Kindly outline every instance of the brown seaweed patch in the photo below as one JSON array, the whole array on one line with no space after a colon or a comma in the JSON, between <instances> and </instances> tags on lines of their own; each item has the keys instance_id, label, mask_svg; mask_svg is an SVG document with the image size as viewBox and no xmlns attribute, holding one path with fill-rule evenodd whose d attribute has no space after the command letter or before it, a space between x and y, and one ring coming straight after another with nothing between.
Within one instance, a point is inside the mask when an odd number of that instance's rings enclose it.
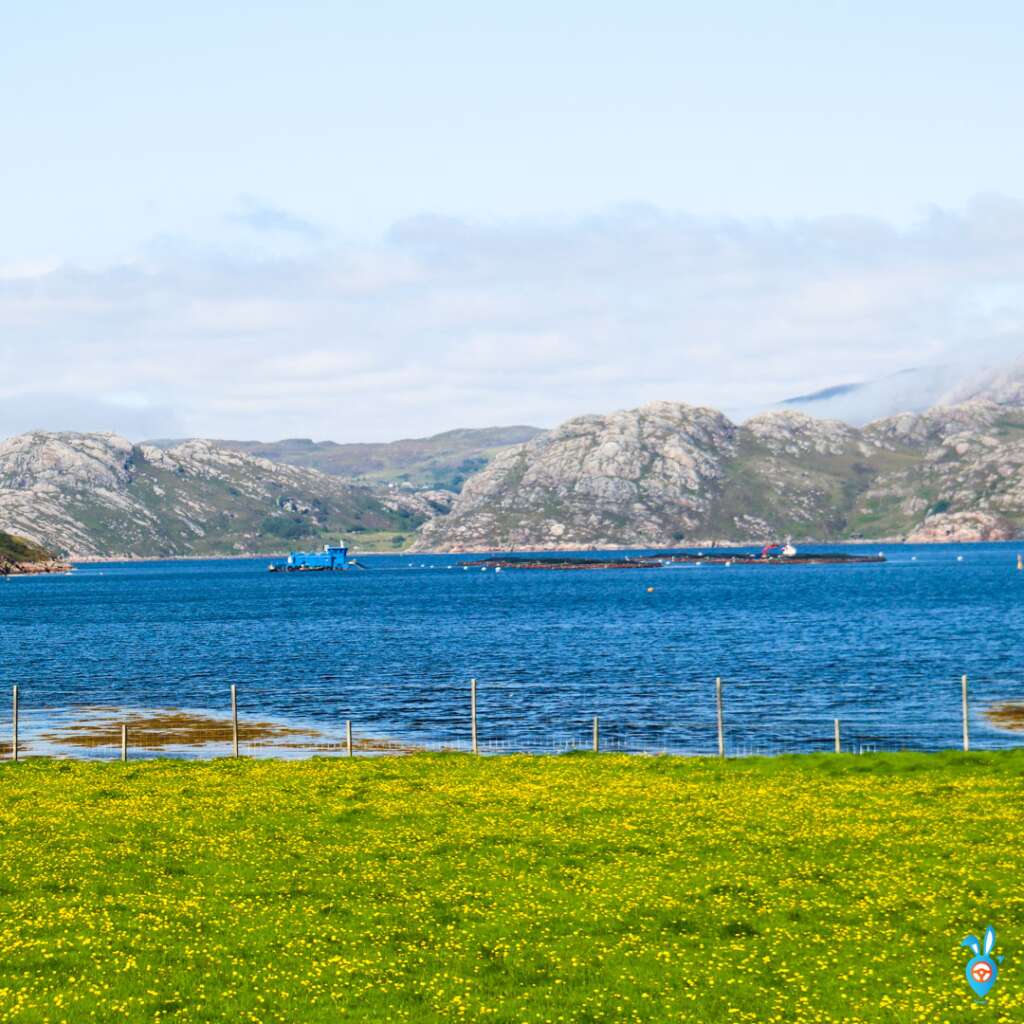
<instances>
[{"instance_id":1,"label":"brown seaweed patch","mask_svg":"<svg viewBox=\"0 0 1024 1024\"><path fill-rule=\"evenodd\" d=\"M1005 701L989 706L985 711L985 716L991 725L1004 730L1016 732L1024 732L1024 701Z\"/></svg>"},{"instance_id":2,"label":"brown seaweed patch","mask_svg":"<svg viewBox=\"0 0 1024 1024\"><path fill-rule=\"evenodd\" d=\"M171 709L148 712L104 708L88 710L101 713L96 718L77 721L41 735L41 739L55 744L87 747L119 744L121 739L121 725L126 723L130 745L151 747L198 746L232 740L231 719L193 712ZM321 738L323 733L311 728L290 726L268 721L240 720L238 724L240 742L267 742L295 737Z\"/></svg>"}]
</instances>

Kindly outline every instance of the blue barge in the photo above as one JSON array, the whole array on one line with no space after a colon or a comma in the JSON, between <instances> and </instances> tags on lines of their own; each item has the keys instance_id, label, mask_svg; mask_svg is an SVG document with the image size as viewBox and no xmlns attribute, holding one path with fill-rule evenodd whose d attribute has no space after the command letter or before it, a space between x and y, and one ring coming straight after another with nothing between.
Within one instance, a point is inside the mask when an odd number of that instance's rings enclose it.
<instances>
[{"instance_id":1,"label":"blue barge","mask_svg":"<svg viewBox=\"0 0 1024 1024\"><path fill-rule=\"evenodd\" d=\"M326 545L322 552L291 552L285 561L271 562L268 567L269 571L276 572L331 571L344 570L357 563L347 558L347 547L340 545L336 546Z\"/></svg>"}]
</instances>

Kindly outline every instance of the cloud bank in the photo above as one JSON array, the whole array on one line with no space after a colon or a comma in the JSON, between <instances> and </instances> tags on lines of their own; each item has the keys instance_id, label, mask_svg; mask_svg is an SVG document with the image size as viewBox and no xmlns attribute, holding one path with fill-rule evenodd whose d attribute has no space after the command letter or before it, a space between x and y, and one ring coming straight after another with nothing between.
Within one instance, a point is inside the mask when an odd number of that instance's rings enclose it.
<instances>
[{"instance_id":1,"label":"cloud bank","mask_svg":"<svg viewBox=\"0 0 1024 1024\"><path fill-rule=\"evenodd\" d=\"M932 209L908 229L857 216L798 221L708 220L646 207L620 208L577 220L478 224L432 216L403 221L374 243L348 243L274 205L246 200L233 218L250 230L251 241L211 242L180 237L158 239L118 265L94 268L0 264L0 353L9 372L0 377L0 435L37 427L106 427L135 437L185 434L269 439L288 435L366 441L424 434L459 426L526 422L549 426L569 416L667 398L712 405L740 414L837 383L883 377L911 367L1000 361L1020 354L1024 335L1024 204L986 196L960 211Z\"/></svg>"}]
</instances>

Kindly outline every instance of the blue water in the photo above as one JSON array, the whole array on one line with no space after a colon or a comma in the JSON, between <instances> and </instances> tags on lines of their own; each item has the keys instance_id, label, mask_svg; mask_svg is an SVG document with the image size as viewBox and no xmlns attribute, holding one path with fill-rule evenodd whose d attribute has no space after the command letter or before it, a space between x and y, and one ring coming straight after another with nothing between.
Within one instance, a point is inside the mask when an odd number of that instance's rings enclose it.
<instances>
[{"instance_id":1,"label":"blue water","mask_svg":"<svg viewBox=\"0 0 1024 1024\"><path fill-rule=\"evenodd\" d=\"M1024 572L1016 571L1016 546L997 545L884 547L887 564L851 567L676 567L652 570L553 572L461 570L458 557L365 556L366 572L290 575L266 573L266 560L84 565L71 576L23 578L0 584L0 684L19 683L24 714L39 727L76 707L228 709L228 684L237 683L241 714L315 725L337 738L349 718L360 735L464 746L468 740L468 679L478 678L480 738L485 748L553 749L589 742L592 715L600 716L603 741L611 748L713 752L716 746L714 678L723 677L727 746L733 752L829 748L836 717L849 749L946 748L961 743L960 676L970 675L972 744L981 748L1013 745L1021 738L988 726L982 711L992 701L1024 698Z\"/></svg>"}]
</instances>

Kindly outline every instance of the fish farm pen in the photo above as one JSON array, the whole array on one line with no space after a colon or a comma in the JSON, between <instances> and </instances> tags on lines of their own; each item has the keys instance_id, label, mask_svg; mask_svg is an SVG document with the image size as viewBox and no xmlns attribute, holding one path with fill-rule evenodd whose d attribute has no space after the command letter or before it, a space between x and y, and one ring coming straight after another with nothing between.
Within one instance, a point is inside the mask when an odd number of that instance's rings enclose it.
<instances>
[{"instance_id":1,"label":"fish farm pen","mask_svg":"<svg viewBox=\"0 0 1024 1024\"><path fill-rule=\"evenodd\" d=\"M498 569L565 570L610 569L653 569L673 565L772 566L794 566L825 565L846 566L884 563L886 559L884 555L857 555L846 553L798 553L778 555L745 551L717 550L710 553L700 552L656 552L650 555L609 558L578 558L551 556L518 556L510 555L492 556L463 562L463 566Z\"/></svg>"}]
</instances>

